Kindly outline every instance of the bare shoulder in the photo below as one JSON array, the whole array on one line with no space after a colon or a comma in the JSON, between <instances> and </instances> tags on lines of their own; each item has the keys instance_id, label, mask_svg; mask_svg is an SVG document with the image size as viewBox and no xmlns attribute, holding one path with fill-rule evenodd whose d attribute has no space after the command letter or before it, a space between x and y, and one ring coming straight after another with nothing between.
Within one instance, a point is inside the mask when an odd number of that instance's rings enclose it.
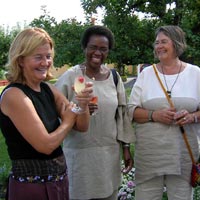
<instances>
[{"instance_id":1,"label":"bare shoulder","mask_svg":"<svg viewBox=\"0 0 200 200\"><path fill-rule=\"evenodd\" d=\"M24 98L24 96L26 96L22 90L16 87L10 87L6 89L5 89L1 96L1 101L15 101L21 99L19 98Z\"/></svg>"},{"instance_id":2,"label":"bare shoulder","mask_svg":"<svg viewBox=\"0 0 200 200\"><path fill-rule=\"evenodd\" d=\"M31 100L25 95L23 91L16 87L10 87L4 91L1 96L1 99L0 104L2 112L4 112L4 114L8 114L8 113L17 111L19 107L23 109L27 104L29 105L31 104Z\"/></svg>"}]
</instances>

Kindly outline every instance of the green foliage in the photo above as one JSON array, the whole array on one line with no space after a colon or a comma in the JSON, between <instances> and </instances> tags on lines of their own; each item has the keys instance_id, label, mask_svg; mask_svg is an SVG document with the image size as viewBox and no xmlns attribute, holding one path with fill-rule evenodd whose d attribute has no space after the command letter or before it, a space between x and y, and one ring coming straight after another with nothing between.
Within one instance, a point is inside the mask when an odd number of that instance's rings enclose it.
<instances>
[{"instance_id":1,"label":"green foliage","mask_svg":"<svg viewBox=\"0 0 200 200\"><path fill-rule=\"evenodd\" d=\"M200 200L200 186L199 186L194 189L193 198L195 200Z\"/></svg>"},{"instance_id":2,"label":"green foliage","mask_svg":"<svg viewBox=\"0 0 200 200\"><path fill-rule=\"evenodd\" d=\"M10 39L8 35L6 35L6 34L2 28L0 28L0 66L3 66L4 66L7 61L7 55L10 43ZM4 67L0 67L2 68Z\"/></svg>"},{"instance_id":3,"label":"green foliage","mask_svg":"<svg viewBox=\"0 0 200 200\"><path fill-rule=\"evenodd\" d=\"M56 44L55 50L56 52L55 63L57 67L62 66L67 63L71 66L81 62L83 62L84 58L83 49L82 51L80 41L82 33L85 29L85 25L81 25L80 23L75 20L67 20L69 21L64 20L63 19L57 27L57 31L58 30L53 36L54 40Z\"/></svg>"},{"instance_id":4,"label":"green foliage","mask_svg":"<svg viewBox=\"0 0 200 200\"><path fill-rule=\"evenodd\" d=\"M10 31L7 30L7 31L2 27L0 25L0 78L3 78L3 73L5 69L5 66L7 62L8 58L8 53L10 45L13 39L19 31L19 27L18 27L15 29L13 29Z\"/></svg>"},{"instance_id":5,"label":"green foliage","mask_svg":"<svg viewBox=\"0 0 200 200\"><path fill-rule=\"evenodd\" d=\"M200 65L199 57L200 53L199 43L200 37L200 22L198 17L200 14L200 4L198 0L178 0L180 1L164 0L160 1L154 0L147 1L135 0L115 0L111 1L87 0L81 0L83 8L87 14L91 16L94 13L96 13L98 8L102 8L105 13L103 21L104 25L108 26L114 33L116 41L116 47L111 55L111 62L116 63L120 67L118 71L123 75L125 74L123 69L125 63L126 65L140 63L151 63L154 61L153 50L154 33L156 28L161 25L167 25L169 24L182 26L180 27L189 34L187 36L188 47L189 47L183 58L186 61L191 61L196 64ZM140 20L137 16L137 12L143 13L144 19Z\"/></svg>"},{"instance_id":6,"label":"green foliage","mask_svg":"<svg viewBox=\"0 0 200 200\"><path fill-rule=\"evenodd\" d=\"M10 159L9 159L7 150L6 146L5 141L1 132L1 129L0 131L0 148L1 146L0 155L1 155L0 158L0 198L4 196L5 196L5 194L8 178L11 166L11 164Z\"/></svg>"},{"instance_id":7,"label":"green foliage","mask_svg":"<svg viewBox=\"0 0 200 200\"><path fill-rule=\"evenodd\" d=\"M81 36L84 30L90 25L91 18L99 9L103 9L104 13L102 23L113 31L116 43L115 48L111 51L107 60L108 63L114 63L120 75L126 75L125 68L124 70L125 65L132 65L140 63L153 63L154 61L153 49L152 45L154 41L154 33L156 28L161 25L171 24L178 25L186 32L186 37L188 45L188 49L183 56L183 60L199 65L200 65L200 22L199 18L200 14L200 2L197 0L164 0L160 1L154 0L145 1L137 0L114 0L110 1L104 0L81 0L82 6L87 16L87 23L83 24L75 19L64 19L59 23L50 15L46 9L46 6L42 6L41 9L44 13L38 18L33 20L29 25L43 28L51 35L55 42L55 58L54 63L56 67L60 67L66 64L73 65L82 62L84 58L83 52L81 48L80 41ZM16 34L20 31L20 27L7 31L0 27L0 68L4 68L7 61L8 52L10 44ZM138 13L142 13L144 17L143 19L138 18Z\"/></svg>"},{"instance_id":8,"label":"green foliage","mask_svg":"<svg viewBox=\"0 0 200 200\"><path fill-rule=\"evenodd\" d=\"M0 167L0 185L6 185L6 183L8 179L9 174L10 164L8 167L5 163L1 166Z\"/></svg>"},{"instance_id":9,"label":"green foliage","mask_svg":"<svg viewBox=\"0 0 200 200\"><path fill-rule=\"evenodd\" d=\"M126 82L127 80L127 75L122 75L121 78L123 82Z\"/></svg>"},{"instance_id":10,"label":"green foliage","mask_svg":"<svg viewBox=\"0 0 200 200\"><path fill-rule=\"evenodd\" d=\"M0 130L0 144L1 150L0 165L0 184L5 184L5 180L6 181L10 170L11 164L10 159L9 159L7 150L4 138Z\"/></svg>"},{"instance_id":11,"label":"green foliage","mask_svg":"<svg viewBox=\"0 0 200 200\"><path fill-rule=\"evenodd\" d=\"M5 70L0 68L0 79L5 79ZM2 68L3 68L3 67L2 66Z\"/></svg>"},{"instance_id":12,"label":"green foliage","mask_svg":"<svg viewBox=\"0 0 200 200\"><path fill-rule=\"evenodd\" d=\"M70 66L74 65L83 61L84 57L81 47L80 43L81 35L87 26L87 24L82 25L80 21L79 23L75 18L71 19L67 19L63 20L59 23L56 22L55 18L50 16L46 10L46 6L42 6L42 9L44 14L39 17L39 19L34 19L30 24L30 26L34 27L34 26L38 27L43 28L48 32L53 39L55 43L55 56L54 63L55 67L60 67L66 64L70 65Z\"/></svg>"},{"instance_id":13,"label":"green foliage","mask_svg":"<svg viewBox=\"0 0 200 200\"><path fill-rule=\"evenodd\" d=\"M129 97L131 93L132 88L126 88L126 95Z\"/></svg>"},{"instance_id":14,"label":"green foliage","mask_svg":"<svg viewBox=\"0 0 200 200\"><path fill-rule=\"evenodd\" d=\"M105 12L105 16L102 22L111 29L115 36L116 45L114 49L109 56L112 63L116 63L116 67L121 75L125 74L124 67L125 65L136 64L134 63L152 62L153 58L152 45L154 39L154 35L155 25L154 21L144 19L143 21L139 20L138 16L134 14L134 9L133 5L134 1L126 1L122 0L118 1L101 1L96 0L92 1L87 0L83 0L82 5L84 9L87 13L91 13L95 11L98 7L104 8Z\"/></svg>"},{"instance_id":15,"label":"green foliage","mask_svg":"<svg viewBox=\"0 0 200 200\"><path fill-rule=\"evenodd\" d=\"M48 81L49 83L53 84L58 80L56 79L52 79Z\"/></svg>"},{"instance_id":16,"label":"green foliage","mask_svg":"<svg viewBox=\"0 0 200 200\"><path fill-rule=\"evenodd\" d=\"M0 86L0 93L1 93L3 89L5 86Z\"/></svg>"}]
</instances>

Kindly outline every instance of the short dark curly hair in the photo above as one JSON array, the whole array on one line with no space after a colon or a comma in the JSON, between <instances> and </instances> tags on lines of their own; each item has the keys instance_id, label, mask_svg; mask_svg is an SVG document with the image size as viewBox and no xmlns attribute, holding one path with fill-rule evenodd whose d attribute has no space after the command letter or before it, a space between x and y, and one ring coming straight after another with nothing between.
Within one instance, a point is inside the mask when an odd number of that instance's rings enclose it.
<instances>
[{"instance_id":1,"label":"short dark curly hair","mask_svg":"<svg viewBox=\"0 0 200 200\"><path fill-rule=\"evenodd\" d=\"M108 28L104 26L98 25L94 25L86 29L82 36L81 41L81 45L84 50L86 48L88 43L91 36L96 35L104 36L108 39L109 43L109 50L111 50L114 46L114 36L111 30Z\"/></svg>"}]
</instances>

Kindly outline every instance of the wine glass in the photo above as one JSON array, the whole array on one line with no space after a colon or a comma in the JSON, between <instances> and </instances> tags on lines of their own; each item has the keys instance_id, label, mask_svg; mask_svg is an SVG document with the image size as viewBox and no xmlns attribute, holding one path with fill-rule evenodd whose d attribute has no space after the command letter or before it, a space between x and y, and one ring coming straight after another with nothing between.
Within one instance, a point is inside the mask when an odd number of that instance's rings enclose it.
<instances>
[{"instance_id":1,"label":"wine glass","mask_svg":"<svg viewBox=\"0 0 200 200\"><path fill-rule=\"evenodd\" d=\"M85 77L86 67L83 65L79 65L79 67L74 70L76 70L75 73L76 73L74 83L74 89L76 93L76 94L80 94L83 89L85 89L85 86L86 82ZM78 114L82 113L85 111L82 108L77 105L75 106L77 107L73 107L72 110L74 112Z\"/></svg>"},{"instance_id":2,"label":"wine glass","mask_svg":"<svg viewBox=\"0 0 200 200\"><path fill-rule=\"evenodd\" d=\"M90 103L90 106L91 104L93 108L91 116L92 115L93 116L97 114L98 112L98 96L96 95L95 88L95 83L94 85L95 78L92 78L93 82L93 94L94 94L89 103Z\"/></svg>"}]
</instances>

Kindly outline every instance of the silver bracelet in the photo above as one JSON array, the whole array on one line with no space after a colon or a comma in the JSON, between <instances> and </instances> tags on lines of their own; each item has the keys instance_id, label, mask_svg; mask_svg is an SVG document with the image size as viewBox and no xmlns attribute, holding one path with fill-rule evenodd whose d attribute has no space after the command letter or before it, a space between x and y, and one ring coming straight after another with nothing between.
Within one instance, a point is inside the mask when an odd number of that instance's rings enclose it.
<instances>
[{"instance_id":1,"label":"silver bracelet","mask_svg":"<svg viewBox=\"0 0 200 200\"><path fill-rule=\"evenodd\" d=\"M83 109L81 108L78 114L83 114L87 112L87 109Z\"/></svg>"},{"instance_id":2,"label":"silver bracelet","mask_svg":"<svg viewBox=\"0 0 200 200\"><path fill-rule=\"evenodd\" d=\"M193 115L194 119L194 123L198 123L198 118L194 113Z\"/></svg>"}]
</instances>

